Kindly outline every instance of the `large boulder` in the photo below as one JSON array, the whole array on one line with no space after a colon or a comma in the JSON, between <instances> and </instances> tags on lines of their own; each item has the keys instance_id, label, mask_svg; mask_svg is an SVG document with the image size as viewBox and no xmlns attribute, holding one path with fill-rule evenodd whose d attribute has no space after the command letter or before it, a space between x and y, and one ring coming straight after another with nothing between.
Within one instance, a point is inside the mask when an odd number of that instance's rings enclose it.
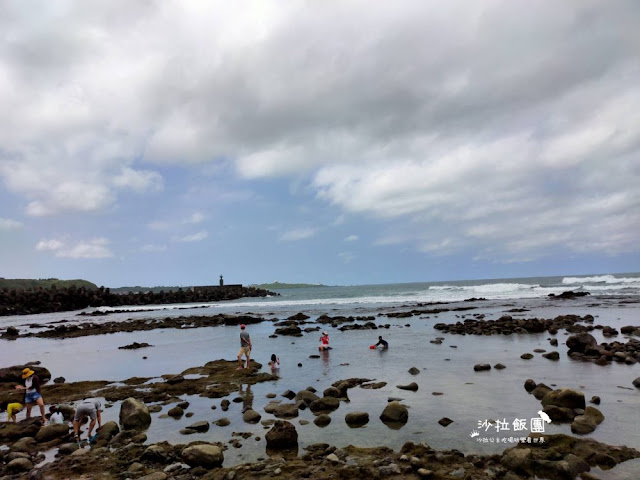
<instances>
[{"instance_id":1,"label":"large boulder","mask_svg":"<svg viewBox=\"0 0 640 480\"><path fill-rule=\"evenodd\" d=\"M383 422L387 423L406 424L408 420L408 410L406 406L396 401L392 401L387 404L380 417Z\"/></svg>"},{"instance_id":2,"label":"large boulder","mask_svg":"<svg viewBox=\"0 0 640 480\"><path fill-rule=\"evenodd\" d=\"M585 409L586 404L584 395L582 392L568 388L559 388L561 389L554 390L546 394L542 399L542 406L552 405L574 409Z\"/></svg>"},{"instance_id":3,"label":"large boulder","mask_svg":"<svg viewBox=\"0 0 640 480\"><path fill-rule=\"evenodd\" d=\"M310 410L314 413L324 413L333 411L339 408L340 402L339 398L333 397L322 397L317 400L313 401L309 406Z\"/></svg>"},{"instance_id":4,"label":"large boulder","mask_svg":"<svg viewBox=\"0 0 640 480\"><path fill-rule=\"evenodd\" d=\"M61 424L51 424L40 429L36 434L35 438L38 443L42 443L46 442L63 437L69 433L69 426L65 423Z\"/></svg>"},{"instance_id":5,"label":"large boulder","mask_svg":"<svg viewBox=\"0 0 640 480\"><path fill-rule=\"evenodd\" d=\"M587 434L593 432L599 424L603 422L605 417L599 410L589 405L585 410L583 415L576 416L571 426L572 433L577 434Z\"/></svg>"},{"instance_id":6,"label":"large boulder","mask_svg":"<svg viewBox=\"0 0 640 480\"><path fill-rule=\"evenodd\" d=\"M286 403L284 404L280 404L276 405L273 409L273 415L279 418L293 418L297 417L299 412L297 404L290 404Z\"/></svg>"},{"instance_id":7,"label":"large boulder","mask_svg":"<svg viewBox=\"0 0 640 480\"><path fill-rule=\"evenodd\" d=\"M117 423L114 421L107 421L97 432L95 447L106 446L110 442L112 438L118 434L120 430Z\"/></svg>"},{"instance_id":8,"label":"large boulder","mask_svg":"<svg viewBox=\"0 0 640 480\"><path fill-rule=\"evenodd\" d=\"M221 448L215 445L207 444L201 444L187 447L181 453L182 460L188 465L192 467L201 467L208 468L219 467L222 465L224 458L223 453Z\"/></svg>"},{"instance_id":9,"label":"large boulder","mask_svg":"<svg viewBox=\"0 0 640 480\"><path fill-rule=\"evenodd\" d=\"M520 448L514 447L504 452L504 453L500 461L501 465L513 472L523 475L530 475L532 472L531 466L532 462L531 448Z\"/></svg>"},{"instance_id":10,"label":"large boulder","mask_svg":"<svg viewBox=\"0 0 640 480\"><path fill-rule=\"evenodd\" d=\"M570 352L575 352L584 353L589 348L596 347L598 344L595 338L590 334L585 332L572 335L566 339L566 344Z\"/></svg>"},{"instance_id":11,"label":"large boulder","mask_svg":"<svg viewBox=\"0 0 640 480\"><path fill-rule=\"evenodd\" d=\"M33 370L43 384L47 382L51 379L51 373L45 368L34 365L18 365L10 367L0 368L0 384L5 383L12 383L23 384L22 373L25 367Z\"/></svg>"},{"instance_id":12,"label":"large boulder","mask_svg":"<svg viewBox=\"0 0 640 480\"><path fill-rule=\"evenodd\" d=\"M303 402L308 406L314 401L319 399L320 397L314 393L308 390L301 390L296 394L295 399L296 402L302 401Z\"/></svg>"},{"instance_id":13,"label":"large boulder","mask_svg":"<svg viewBox=\"0 0 640 480\"><path fill-rule=\"evenodd\" d=\"M366 412L350 412L345 417L346 424L353 428L360 427L366 425L369 421L369 414Z\"/></svg>"},{"instance_id":14,"label":"large boulder","mask_svg":"<svg viewBox=\"0 0 640 480\"><path fill-rule=\"evenodd\" d=\"M40 429L40 425L34 422L26 425L22 423L18 424L10 423L3 424L3 428L0 428L0 443L12 442L24 437L34 437Z\"/></svg>"},{"instance_id":15,"label":"large boulder","mask_svg":"<svg viewBox=\"0 0 640 480\"><path fill-rule=\"evenodd\" d=\"M27 472L33 469L34 465L29 459L25 458L15 458L6 464L6 469L8 473L18 473Z\"/></svg>"},{"instance_id":16,"label":"large boulder","mask_svg":"<svg viewBox=\"0 0 640 480\"><path fill-rule=\"evenodd\" d=\"M274 424L265 437L267 444L267 448L272 449L288 449L297 448L298 442L298 435L294 425L287 421L277 420Z\"/></svg>"},{"instance_id":17,"label":"large boulder","mask_svg":"<svg viewBox=\"0 0 640 480\"><path fill-rule=\"evenodd\" d=\"M147 406L142 402L131 397L123 401L121 405L119 417L120 425L126 430L147 429L151 422L151 417Z\"/></svg>"},{"instance_id":18,"label":"large boulder","mask_svg":"<svg viewBox=\"0 0 640 480\"><path fill-rule=\"evenodd\" d=\"M253 409L249 409L244 412L243 416L243 420L247 423L253 424L258 423L261 419L261 415Z\"/></svg>"}]
</instances>

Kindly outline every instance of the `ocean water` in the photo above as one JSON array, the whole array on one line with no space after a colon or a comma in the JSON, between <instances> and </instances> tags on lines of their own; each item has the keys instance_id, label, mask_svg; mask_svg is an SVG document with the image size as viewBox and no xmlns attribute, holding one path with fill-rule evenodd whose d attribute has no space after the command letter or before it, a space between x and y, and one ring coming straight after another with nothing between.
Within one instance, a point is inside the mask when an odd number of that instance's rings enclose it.
<instances>
[{"instance_id":1,"label":"ocean water","mask_svg":"<svg viewBox=\"0 0 640 480\"><path fill-rule=\"evenodd\" d=\"M254 345L253 357L265 366L272 352L281 358L280 380L241 388L238 395L251 391L253 407L266 418L273 418L263 412L268 394L313 387L321 392L337 380L355 377L387 382L380 390L350 389L350 401L331 414L332 422L327 428L298 424L298 419L314 420L308 409L295 420L301 447L316 442L344 445L400 447L405 441L425 442L437 449L457 448L467 453L491 454L514 445L509 439L526 435L542 405L522 388L527 377L551 386L580 388L587 396L600 395L605 420L589 437L614 445L627 445L640 449L640 432L636 427L640 405L640 391L632 386L633 379L640 376L640 366L615 364L603 367L571 360L566 356L565 331L558 332L559 348L550 347L548 334L479 337L443 334L432 327L437 322L453 323L480 313L490 320L508 314L516 318L552 318L564 314L593 315L597 324L617 327L640 324L640 274L626 274L529 278L496 280L305 288L278 291L282 295L263 299L247 299L213 304L156 306L153 311L132 310L103 317L79 317L73 312L17 317L0 317L0 329L12 324L23 330L28 325L62 320L95 322L186 315L208 315L218 313L250 313L280 320L299 312L308 314L311 322L320 315L372 315L378 325L390 324L389 329L341 331L328 327L333 349L316 359L319 331L296 337L269 338L275 328L270 321L248 326ZM63 340L29 338L0 343L0 360L3 365L39 360L56 376L63 376L69 381L96 379L119 381L135 376L157 377L221 358L235 359L239 344L237 327L208 328L121 333ZM241 417L242 404L232 403L228 413L210 409L221 401L186 395L193 418L158 418L172 406L153 416L148 442L167 440L173 443L187 443L194 440L229 441L232 432L251 432L262 438L242 440L243 448L225 451L225 466L265 456L264 427L245 424ZM390 429L378 419L389 397L400 397L409 408L409 423L399 430ZM448 302L440 308L475 307L468 311L453 311L402 318L390 318L386 314L420 308L432 302ZM178 430L198 420L214 421L225 415L232 423L224 428L213 425L208 433L184 436ZM640 475L640 464L630 462L608 472L598 472L602 479L634 478L628 469ZM352 411L367 411L371 420L364 428L352 429L344 423L344 415ZM519 355L537 348L560 351L560 361L552 362L535 353L533 360L522 360ZM589 296L566 300L547 296L569 290L591 292ZM135 341L151 343L155 347L134 351L122 351L118 347ZM506 364L507 369L473 372L474 363ZM545 424L545 433L570 433L569 425ZM387 351L368 349L380 335L391 343ZM508 430L485 429L487 420L501 420ZM415 381L420 386L418 392L402 391L395 386ZM104 418L117 420L118 404L105 411ZM623 335L606 340L595 330L597 341L626 341ZM444 416L454 420L446 429L437 423ZM440 346L428 342L438 336L446 338ZM516 431L514 423L527 423L527 430ZM412 366L421 370L415 377L407 372ZM516 308L527 311L505 313ZM487 443L480 443L477 438L487 438Z\"/></svg>"}]
</instances>

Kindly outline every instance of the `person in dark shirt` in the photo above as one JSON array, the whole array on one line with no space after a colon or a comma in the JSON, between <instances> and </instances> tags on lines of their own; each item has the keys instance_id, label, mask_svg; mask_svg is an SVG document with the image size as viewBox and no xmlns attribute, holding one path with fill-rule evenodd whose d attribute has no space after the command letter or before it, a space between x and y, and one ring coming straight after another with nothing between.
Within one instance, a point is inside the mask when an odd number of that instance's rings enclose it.
<instances>
[{"instance_id":1,"label":"person in dark shirt","mask_svg":"<svg viewBox=\"0 0 640 480\"><path fill-rule=\"evenodd\" d=\"M251 348L252 350L252 344L249 333L245 331L246 326L243 324L239 327L241 328L240 339L241 346L237 356L238 360L238 365L237 369L242 369L243 367L242 356L244 355L246 358L246 363L244 367L245 369L249 367Z\"/></svg>"},{"instance_id":2,"label":"person in dark shirt","mask_svg":"<svg viewBox=\"0 0 640 480\"><path fill-rule=\"evenodd\" d=\"M389 346L387 341L383 340L381 336L379 336L379 340L377 344L374 346L378 347L377 346L381 345L383 349L387 349Z\"/></svg>"}]
</instances>

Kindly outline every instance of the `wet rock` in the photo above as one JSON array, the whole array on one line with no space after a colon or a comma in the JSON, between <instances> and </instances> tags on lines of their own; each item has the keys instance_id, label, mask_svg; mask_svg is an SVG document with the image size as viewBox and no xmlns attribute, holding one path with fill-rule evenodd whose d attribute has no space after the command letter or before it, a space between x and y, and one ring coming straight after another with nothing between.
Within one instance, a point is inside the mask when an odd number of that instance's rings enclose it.
<instances>
[{"instance_id":1,"label":"wet rock","mask_svg":"<svg viewBox=\"0 0 640 480\"><path fill-rule=\"evenodd\" d=\"M360 427L367 424L369 421L369 414L366 412L350 412L345 417L345 422L352 428L356 427Z\"/></svg>"},{"instance_id":2,"label":"wet rock","mask_svg":"<svg viewBox=\"0 0 640 480\"><path fill-rule=\"evenodd\" d=\"M525 359L526 360L534 358L534 355L530 353L525 353L520 356L521 359Z\"/></svg>"},{"instance_id":3,"label":"wet rock","mask_svg":"<svg viewBox=\"0 0 640 480\"><path fill-rule=\"evenodd\" d=\"M197 432L205 432L209 430L210 426L208 422L206 421L199 421L187 426L188 429L193 430Z\"/></svg>"},{"instance_id":4,"label":"wet rock","mask_svg":"<svg viewBox=\"0 0 640 480\"><path fill-rule=\"evenodd\" d=\"M408 420L408 410L406 406L399 403L400 402L392 401L387 404L380 417L381 420L386 423L391 423L406 424Z\"/></svg>"},{"instance_id":5,"label":"wet rock","mask_svg":"<svg viewBox=\"0 0 640 480\"><path fill-rule=\"evenodd\" d=\"M325 397L331 397L340 398L341 396L341 392L338 388L331 386L324 390L323 395Z\"/></svg>"},{"instance_id":6,"label":"wet rock","mask_svg":"<svg viewBox=\"0 0 640 480\"><path fill-rule=\"evenodd\" d=\"M636 388L640 388L640 377L635 378L632 383Z\"/></svg>"},{"instance_id":7,"label":"wet rock","mask_svg":"<svg viewBox=\"0 0 640 480\"><path fill-rule=\"evenodd\" d=\"M223 427L228 426L230 423L229 419L223 417L214 422L215 425Z\"/></svg>"},{"instance_id":8,"label":"wet rock","mask_svg":"<svg viewBox=\"0 0 640 480\"><path fill-rule=\"evenodd\" d=\"M150 413L157 413L161 411L162 410L162 406L160 405L149 405L148 408Z\"/></svg>"},{"instance_id":9,"label":"wet rock","mask_svg":"<svg viewBox=\"0 0 640 480\"><path fill-rule=\"evenodd\" d=\"M230 405L230 401L227 399L223 399L221 402L221 408L223 411L227 411Z\"/></svg>"},{"instance_id":10,"label":"wet rock","mask_svg":"<svg viewBox=\"0 0 640 480\"><path fill-rule=\"evenodd\" d=\"M528 476L532 474L532 457L530 448L516 448L507 449L500 460L501 465L507 469L518 474Z\"/></svg>"},{"instance_id":11,"label":"wet rock","mask_svg":"<svg viewBox=\"0 0 640 480\"><path fill-rule=\"evenodd\" d=\"M65 383L66 379L63 377L55 377L57 378L53 379L53 383L60 384Z\"/></svg>"},{"instance_id":12,"label":"wet rock","mask_svg":"<svg viewBox=\"0 0 640 480\"><path fill-rule=\"evenodd\" d=\"M287 421L277 420L274 424L265 437L267 445L267 448L274 449L284 449L297 448L298 442L298 435L294 425Z\"/></svg>"},{"instance_id":13,"label":"wet rock","mask_svg":"<svg viewBox=\"0 0 640 480\"><path fill-rule=\"evenodd\" d=\"M595 405L600 405L601 401L600 397L598 396L592 396L590 403L597 404Z\"/></svg>"},{"instance_id":14,"label":"wet rock","mask_svg":"<svg viewBox=\"0 0 640 480\"><path fill-rule=\"evenodd\" d=\"M148 437L147 436L145 433L140 433L138 434L133 436L131 440L134 443L138 444L142 444L146 442Z\"/></svg>"},{"instance_id":15,"label":"wet rock","mask_svg":"<svg viewBox=\"0 0 640 480\"><path fill-rule=\"evenodd\" d=\"M261 415L253 409L248 409L250 410L245 411L243 415L243 419L246 423L253 424L257 423L261 420Z\"/></svg>"},{"instance_id":16,"label":"wet rock","mask_svg":"<svg viewBox=\"0 0 640 480\"><path fill-rule=\"evenodd\" d=\"M388 384L385 382L375 382L373 383L364 384L360 385L360 388L367 389L378 389L382 388Z\"/></svg>"},{"instance_id":17,"label":"wet rock","mask_svg":"<svg viewBox=\"0 0 640 480\"><path fill-rule=\"evenodd\" d=\"M552 405L574 409L579 408L583 409L586 407L584 394L582 392L568 388L563 388L554 390L546 394L542 399L542 406Z\"/></svg>"},{"instance_id":18,"label":"wet rock","mask_svg":"<svg viewBox=\"0 0 640 480\"><path fill-rule=\"evenodd\" d=\"M287 403L283 404L276 405L273 411L274 416L281 418L293 418L297 417L299 413L298 404L290 404Z\"/></svg>"},{"instance_id":19,"label":"wet rock","mask_svg":"<svg viewBox=\"0 0 640 480\"><path fill-rule=\"evenodd\" d=\"M119 349L128 350L140 349L141 348L153 347L154 346L147 343L143 343L133 342L134 343L123 346L117 348Z\"/></svg>"},{"instance_id":20,"label":"wet rock","mask_svg":"<svg viewBox=\"0 0 640 480\"><path fill-rule=\"evenodd\" d=\"M541 400L549 393L553 390L548 386L542 383L539 383L534 389L531 393L533 394L536 399Z\"/></svg>"},{"instance_id":21,"label":"wet rock","mask_svg":"<svg viewBox=\"0 0 640 480\"><path fill-rule=\"evenodd\" d=\"M426 479L430 479L435 478L435 474L434 471L424 468L419 468L416 473L421 478Z\"/></svg>"},{"instance_id":22,"label":"wet rock","mask_svg":"<svg viewBox=\"0 0 640 480\"><path fill-rule=\"evenodd\" d=\"M147 406L142 402L130 397L122 402L119 415L120 425L126 430L146 429L151 423L151 417Z\"/></svg>"},{"instance_id":23,"label":"wet rock","mask_svg":"<svg viewBox=\"0 0 640 480\"><path fill-rule=\"evenodd\" d=\"M5 338L11 340L17 338L19 335L19 331L16 327L12 326L9 326L0 336L1 338Z\"/></svg>"},{"instance_id":24,"label":"wet rock","mask_svg":"<svg viewBox=\"0 0 640 480\"><path fill-rule=\"evenodd\" d=\"M493 368L498 370L505 369L506 367L506 366L500 363L499 363L495 365L494 366Z\"/></svg>"},{"instance_id":25,"label":"wet rock","mask_svg":"<svg viewBox=\"0 0 640 480\"><path fill-rule=\"evenodd\" d=\"M222 465L224 458L223 453L221 448L215 445L205 444L193 445L182 450L181 456L182 460L188 465L192 467L199 467L210 468L223 466Z\"/></svg>"},{"instance_id":26,"label":"wet rock","mask_svg":"<svg viewBox=\"0 0 640 480\"><path fill-rule=\"evenodd\" d=\"M73 442L75 443L66 443L59 446L58 453L61 455L68 455L72 453L79 448L77 443Z\"/></svg>"},{"instance_id":27,"label":"wet rock","mask_svg":"<svg viewBox=\"0 0 640 480\"><path fill-rule=\"evenodd\" d=\"M290 390L286 390L282 395L284 397L290 400L294 399L296 395L296 393Z\"/></svg>"},{"instance_id":28,"label":"wet rock","mask_svg":"<svg viewBox=\"0 0 640 480\"><path fill-rule=\"evenodd\" d=\"M8 473L16 473L27 472L33 469L34 465L29 459L25 458L17 458L8 462L5 468Z\"/></svg>"},{"instance_id":29,"label":"wet rock","mask_svg":"<svg viewBox=\"0 0 640 480\"><path fill-rule=\"evenodd\" d=\"M310 410L314 413L321 413L330 412L335 410L339 408L340 402L339 398L331 397L322 397L317 400L313 401L309 406Z\"/></svg>"},{"instance_id":30,"label":"wet rock","mask_svg":"<svg viewBox=\"0 0 640 480\"><path fill-rule=\"evenodd\" d=\"M48 382L51 378L51 373L46 368L38 366L32 363L31 364L19 365L4 368L0 368L0 384L5 383L10 383L23 384L22 376L22 372L27 366L34 371L42 383Z\"/></svg>"},{"instance_id":31,"label":"wet rock","mask_svg":"<svg viewBox=\"0 0 640 480\"><path fill-rule=\"evenodd\" d=\"M302 401L303 402L308 406L314 401L319 399L321 397L319 397L314 393L310 391L305 389L298 392L295 397L295 401L298 402Z\"/></svg>"},{"instance_id":32,"label":"wet rock","mask_svg":"<svg viewBox=\"0 0 640 480\"><path fill-rule=\"evenodd\" d=\"M146 448L142 454L141 459L152 462L164 464L170 462L171 452L171 446L166 442L161 442L163 443L153 444Z\"/></svg>"},{"instance_id":33,"label":"wet rock","mask_svg":"<svg viewBox=\"0 0 640 480\"><path fill-rule=\"evenodd\" d=\"M572 422L576 415L573 409L568 408L564 407L560 407L553 405L548 405L543 408L543 412L547 414L552 421L561 422Z\"/></svg>"},{"instance_id":34,"label":"wet rock","mask_svg":"<svg viewBox=\"0 0 640 480\"><path fill-rule=\"evenodd\" d=\"M421 372L420 371L419 369L415 367L411 367L408 371L411 375L417 375Z\"/></svg>"},{"instance_id":35,"label":"wet rock","mask_svg":"<svg viewBox=\"0 0 640 480\"><path fill-rule=\"evenodd\" d=\"M558 352L556 351L551 351L553 352L546 353L542 355L543 357L547 359L556 361L559 360L560 357Z\"/></svg>"},{"instance_id":36,"label":"wet rock","mask_svg":"<svg viewBox=\"0 0 640 480\"><path fill-rule=\"evenodd\" d=\"M558 346L558 340L554 338L549 340L550 345L556 347Z\"/></svg>"},{"instance_id":37,"label":"wet rock","mask_svg":"<svg viewBox=\"0 0 640 480\"><path fill-rule=\"evenodd\" d=\"M442 417L438 422L441 426L446 427L454 421L446 417Z\"/></svg>"},{"instance_id":38,"label":"wet rock","mask_svg":"<svg viewBox=\"0 0 640 480\"><path fill-rule=\"evenodd\" d=\"M603 422L605 417L599 410L591 406L585 408L583 415L576 416L571 426L572 433L579 434L587 434L593 432L599 424Z\"/></svg>"},{"instance_id":39,"label":"wet rock","mask_svg":"<svg viewBox=\"0 0 640 480\"><path fill-rule=\"evenodd\" d=\"M531 393L536 387L537 386L535 381L531 379L527 379L524 384L524 386L525 390L529 393Z\"/></svg>"},{"instance_id":40,"label":"wet rock","mask_svg":"<svg viewBox=\"0 0 640 480\"><path fill-rule=\"evenodd\" d=\"M97 432L96 443L95 445L99 447L107 445L115 435L119 433L120 429L115 421L109 421L104 423L101 428Z\"/></svg>"},{"instance_id":41,"label":"wet rock","mask_svg":"<svg viewBox=\"0 0 640 480\"><path fill-rule=\"evenodd\" d=\"M177 406L172 408L166 414L174 418L179 418L183 416L184 412L184 411L181 407Z\"/></svg>"},{"instance_id":42,"label":"wet rock","mask_svg":"<svg viewBox=\"0 0 640 480\"><path fill-rule=\"evenodd\" d=\"M478 372L479 371L487 371L491 369L491 365L489 364L477 364L475 365L474 366L474 371Z\"/></svg>"},{"instance_id":43,"label":"wet rock","mask_svg":"<svg viewBox=\"0 0 640 480\"><path fill-rule=\"evenodd\" d=\"M414 391L414 392L418 390L419 387L418 387L417 383L413 382L407 385L397 385L396 387L403 390Z\"/></svg>"},{"instance_id":44,"label":"wet rock","mask_svg":"<svg viewBox=\"0 0 640 480\"><path fill-rule=\"evenodd\" d=\"M397 475L401 474L400 467L399 469L398 465L394 463L390 463L389 465L379 467L378 470L380 477L385 477Z\"/></svg>"},{"instance_id":45,"label":"wet rock","mask_svg":"<svg viewBox=\"0 0 640 480\"><path fill-rule=\"evenodd\" d=\"M566 344L570 352L575 352L584 353L588 348L597 347L597 342L595 338L590 334L585 332L586 333L580 333L571 336L567 338Z\"/></svg>"},{"instance_id":46,"label":"wet rock","mask_svg":"<svg viewBox=\"0 0 640 480\"><path fill-rule=\"evenodd\" d=\"M151 473L138 478L138 480L165 480L168 478L166 473L157 471L159 472L153 472Z\"/></svg>"},{"instance_id":47,"label":"wet rock","mask_svg":"<svg viewBox=\"0 0 640 480\"><path fill-rule=\"evenodd\" d=\"M44 427L39 430L36 435L35 438L38 443L46 442L63 437L69 433L69 426L66 424L52 424Z\"/></svg>"},{"instance_id":48,"label":"wet rock","mask_svg":"<svg viewBox=\"0 0 640 480\"><path fill-rule=\"evenodd\" d=\"M322 414L317 416L314 420L314 424L315 424L320 427L324 427L330 424L331 423L331 419L330 415Z\"/></svg>"}]
</instances>

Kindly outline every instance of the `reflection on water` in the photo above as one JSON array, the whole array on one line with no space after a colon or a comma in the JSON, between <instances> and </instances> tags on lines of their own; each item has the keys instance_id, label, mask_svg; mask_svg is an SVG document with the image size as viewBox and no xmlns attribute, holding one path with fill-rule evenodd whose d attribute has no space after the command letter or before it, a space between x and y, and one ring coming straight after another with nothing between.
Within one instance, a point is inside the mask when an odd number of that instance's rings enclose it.
<instances>
[{"instance_id":1,"label":"reflection on water","mask_svg":"<svg viewBox=\"0 0 640 480\"><path fill-rule=\"evenodd\" d=\"M605 443L640 448L640 433L634 421L640 409L639 392L616 387L631 387L631 381L640 375L640 365L613 364L604 367L570 360L566 355L564 331L555 335L561 347L551 347L548 333L541 334L480 337L444 334L433 329L434 323L463 321L466 315L453 311L401 320L388 317L376 311L358 309L357 315L377 315L376 324L392 323L383 336L394 347L387 350L368 348L378 338L378 330L349 330L343 332L328 326L333 350L317 352L317 338L313 333L292 341L290 337L269 338L275 329L270 321L251 325L251 335L255 345L251 355L269 372L268 362L273 352L279 352L281 363L278 380L252 385L241 385L229 399L241 398L241 404L232 403L228 411L220 411L220 400L186 395L193 418L161 418L173 405L164 406L161 412L152 414L153 420L148 432L148 444L163 440L176 444L197 440L229 442L232 432L251 432L253 437L242 440L242 448L229 448L225 453L225 466L253 460L265 454L265 428L260 424L246 424L242 418L243 411L251 407L268 420L274 417L264 412L268 393L280 395L286 390L298 391L312 385L320 392L339 380L356 377L388 383L385 387L375 390L356 388L349 390L350 403L342 402L339 409L331 414L332 422L323 429L313 424L314 415L307 409L292 421L298 431L300 447L323 441L339 447L351 444L365 447L383 445L398 449L405 441L424 442L437 449L455 448L467 453L489 454L500 452L511 445L481 444L469 436L481 420L498 419L536 418L541 403L522 388L526 378L552 385L580 388L587 399L596 394L603 400L599 408L607 418L589 437ZM70 382L84 380L122 381L132 376L149 377L158 382L162 374L175 374L219 358L235 361L237 352L237 327L216 327L198 329L158 330L61 340L29 338L2 343L2 355L16 363L39 360L52 372L52 377L63 376ZM638 324L638 304L628 304L623 308L614 303L603 303L598 309L578 302L549 304L542 300L535 302L510 302L531 310L523 314L510 313L515 318L551 318L563 314L594 315L597 323L619 327ZM389 429L379 418L390 397L400 397L409 409L409 423L397 430ZM212 422L222 417L229 418L230 427L211 426L209 432L184 437L179 431L197 419ZM361 429L348 429L343 416L354 411L368 411L371 421ZM475 312L485 314L487 319L500 318L507 308L498 302L477 303ZM560 361L552 362L536 353L531 360L521 360L520 355L538 348L560 351ZM156 345L142 353L117 348L135 341ZM503 363L507 369L473 372L475 363ZM550 424L545 433L570 433L569 425ZM119 403L103 413L104 420L118 420ZM598 475L604 479L616 480L632 477L611 476L623 466ZM400 390L395 386L412 382L419 384L417 392ZM297 312L282 309L274 315L283 319ZM444 416L454 421L446 429L437 423ZM29 321L50 322L51 316L32 316ZM445 337L441 345L428 342L438 336ZM593 332L599 342L612 340L603 338L600 331ZM126 319L135 315L110 316L109 320ZM413 377L407 370L415 366L421 372ZM302 426L299 420L310 421ZM253 307L254 314L262 313Z\"/></svg>"}]
</instances>

